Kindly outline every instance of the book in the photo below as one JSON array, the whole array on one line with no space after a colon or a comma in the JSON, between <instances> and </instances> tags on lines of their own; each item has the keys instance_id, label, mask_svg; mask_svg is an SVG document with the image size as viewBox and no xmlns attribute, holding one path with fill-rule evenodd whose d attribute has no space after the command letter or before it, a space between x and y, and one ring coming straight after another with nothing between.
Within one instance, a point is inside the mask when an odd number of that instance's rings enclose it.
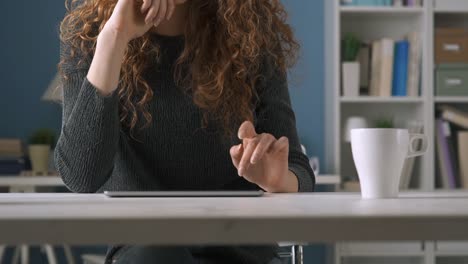
<instances>
[{"instance_id":1,"label":"book","mask_svg":"<svg viewBox=\"0 0 468 264\"><path fill-rule=\"evenodd\" d=\"M394 40L385 38L381 40L375 41L372 46L371 73L371 79L370 96L376 96L387 97L391 96L391 91L393 71L394 44Z\"/></svg>"},{"instance_id":2,"label":"book","mask_svg":"<svg viewBox=\"0 0 468 264\"><path fill-rule=\"evenodd\" d=\"M439 177L441 177L441 187L447 189L454 189L457 187L456 180L456 171L453 154L451 150L449 145L451 136L450 129L447 122L441 119L436 119L436 139L437 153L439 164L440 172Z\"/></svg>"},{"instance_id":3,"label":"book","mask_svg":"<svg viewBox=\"0 0 468 264\"><path fill-rule=\"evenodd\" d=\"M382 41L378 40L372 43L371 56L371 78L370 82L369 95L372 96L378 96L379 94L379 90L378 85L380 81L379 82L380 70L379 66L380 64L380 50L381 42Z\"/></svg>"},{"instance_id":4,"label":"book","mask_svg":"<svg viewBox=\"0 0 468 264\"><path fill-rule=\"evenodd\" d=\"M381 59L380 84L379 83L380 91L380 96L389 97L391 96L392 84L393 71L394 53L394 48L395 42L391 39L386 38L382 39L381 54Z\"/></svg>"},{"instance_id":5,"label":"book","mask_svg":"<svg viewBox=\"0 0 468 264\"><path fill-rule=\"evenodd\" d=\"M404 190L405 189L409 189L412 175L414 170L414 166L416 159L416 157L412 157L414 158L410 158L406 159L403 168L400 180L400 189ZM410 134L418 134L423 133L423 123L421 122L415 121L411 121L408 126L408 130ZM419 141L418 141L415 149L419 149L420 145L421 145Z\"/></svg>"},{"instance_id":6,"label":"book","mask_svg":"<svg viewBox=\"0 0 468 264\"><path fill-rule=\"evenodd\" d=\"M357 59L360 65L360 88L363 89L368 89L370 84L370 63L371 53L371 46L366 44L364 44L361 48L358 54L358 58Z\"/></svg>"},{"instance_id":7,"label":"book","mask_svg":"<svg viewBox=\"0 0 468 264\"><path fill-rule=\"evenodd\" d=\"M468 189L468 131L462 131L458 132L458 157L459 171L461 187L465 189Z\"/></svg>"},{"instance_id":8,"label":"book","mask_svg":"<svg viewBox=\"0 0 468 264\"><path fill-rule=\"evenodd\" d=\"M409 42L410 47L409 54L408 71L407 90L407 95L410 96L415 97L419 95L420 79L421 68L422 52L422 48L421 37L419 32L414 32L409 34L407 38Z\"/></svg>"},{"instance_id":9,"label":"book","mask_svg":"<svg viewBox=\"0 0 468 264\"><path fill-rule=\"evenodd\" d=\"M24 158L21 158L17 159L4 159L0 160L0 175L17 175L21 173L21 171L25 170L25 160Z\"/></svg>"},{"instance_id":10,"label":"book","mask_svg":"<svg viewBox=\"0 0 468 264\"><path fill-rule=\"evenodd\" d=\"M0 157L9 157L7 158L14 157L19 157L23 156L22 145L22 143L20 139L11 139L4 138L0 139Z\"/></svg>"},{"instance_id":11,"label":"book","mask_svg":"<svg viewBox=\"0 0 468 264\"><path fill-rule=\"evenodd\" d=\"M439 107L439 110L441 110L441 117L445 120L446 120L466 129L468 129L468 113L462 111L450 106L444 105Z\"/></svg>"},{"instance_id":12,"label":"book","mask_svg":"<svg viewBox=\"0 0 468 264\"><path fill-rule=\"evenodd\" d=\"M409 53L409 43L406 39L402 41L398 41L395 45L395 57L394 62L393 75L392 96L407 96L408 67Z\"/></svg>"}]
</instances>

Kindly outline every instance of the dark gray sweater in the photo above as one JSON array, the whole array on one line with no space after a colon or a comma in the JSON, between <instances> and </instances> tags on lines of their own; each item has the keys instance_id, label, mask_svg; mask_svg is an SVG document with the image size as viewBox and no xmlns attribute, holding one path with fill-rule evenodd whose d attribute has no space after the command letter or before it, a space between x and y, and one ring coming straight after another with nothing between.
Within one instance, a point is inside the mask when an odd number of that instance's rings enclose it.
<instances>
[{"instance_id":1,"label":"dark gray sweater","mask_svg":"<svg viewBox=\"0 0 468 264\"><path fill-rule=\"evenodd\" d=\"M236 190L258 189L259 187L239 177L230 157L229 150L231 146L239 143L238 139L227 140L218 129L201 127L202 112L193 102L189 94L175 84L173 77L173 65L183 48L184 42L183 37L167 37L154 35L153 39L162 49L161 61L156 61L145 74L145 78L154 91L154 97L148 107L153 119L149 127L137 131L135 135L137 140L130 138L128 130L119 122L119 101L116 93L106 97L99 95L95 87L85 79L92 57L77 56L69 63L62 67L69 78L63 81L64 99L62 132L55 151L56 166L64 182L71 191L82 193L92 193L107 190L120 191L149 190ZM273 134L277 138L285 135L290 141L289 168L298 178L300 191L312 191L315 183L314 176L306 156L302 154L296 130L294 113L291 108L286 79L278 75L271 75L260 85L259 102L254 112L256 130L260 133L264 132ZM67 43L62 43L61 56L70 58L70 50ZM77 61L83 57L86 63L78 66ZM243 250L235 251L242 260ZM248 261L244 263L258 263Z\"/></svg>"}]
</instances>

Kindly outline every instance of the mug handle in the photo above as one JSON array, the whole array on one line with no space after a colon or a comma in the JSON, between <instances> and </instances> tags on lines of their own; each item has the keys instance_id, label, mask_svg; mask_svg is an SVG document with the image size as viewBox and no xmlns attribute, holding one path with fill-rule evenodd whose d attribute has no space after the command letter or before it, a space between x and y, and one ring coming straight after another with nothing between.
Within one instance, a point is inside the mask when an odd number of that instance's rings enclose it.
<instances>
[{"instance_id":1,"label":"mug handle","mask_svg":"<svg viewBox=\"0 0 468 264\"><path fill-rule=\"evenodd\" d=\"M426 136L422 134L410 134L409 154L408 154L407 158L410 158L420 156L424 154L427 150L428 146L428 140ZM414 144L416 140L421 140L422 144L421 148L419 151L414 149Z\"/></svg>"}]
</instances>

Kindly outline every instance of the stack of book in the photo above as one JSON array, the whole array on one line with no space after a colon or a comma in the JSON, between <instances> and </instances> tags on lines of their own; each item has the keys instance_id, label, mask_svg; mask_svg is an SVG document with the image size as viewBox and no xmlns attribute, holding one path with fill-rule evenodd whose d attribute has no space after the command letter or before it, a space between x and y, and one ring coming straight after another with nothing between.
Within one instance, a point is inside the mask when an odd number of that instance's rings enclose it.
<instances>
[{"instance_id":1,"label":"stack of book","mask_svg":"<svg viewBox=\"0 0 468 264\"><path fill-rule=\"evenodd\" d=\"M25 168L25 164L24 153L22 147L22 143L20 139L0 139L0 175L17 175L21 173Z\"/></svg>"},{"instance_id":2,"label":"stack of book","mask_svg":"<svg viewBox=\"0 0 468 264\"><path fill-rule=\"evenodd\" d=\"M468 113L450 106L439 106L440 116L436 121L435 133L436 137L436 149L438 173L436 179L436 187L445 189L468 188Z\"/></svg>"},{"instance_id":3,"label":"stack of book","mask_svg":"<svg viewBox=\"0 0 468 264\"><path fill-rule=\"evenodd\" d=\"M387 38L373 41L371 44L363 45L358 56L358 60L361 66L361 88L367 91L365 94L372 96L386 97L395 96L409 96L414 97L419 96L421 69L422 47L421 37L419 33L415 32L406 36L405 39L397 41Z\"/></svg>"},{"instance_id":4,"label":"stack of book","mask_svg":"<svg viewBox=\"0 0 468 264\"><path fill-rule=\"evenodd\" d=\"M342 0L341 3L342 5L351 6L421 6L422 4L422 0Z\"/></svg>"}]
</instances>

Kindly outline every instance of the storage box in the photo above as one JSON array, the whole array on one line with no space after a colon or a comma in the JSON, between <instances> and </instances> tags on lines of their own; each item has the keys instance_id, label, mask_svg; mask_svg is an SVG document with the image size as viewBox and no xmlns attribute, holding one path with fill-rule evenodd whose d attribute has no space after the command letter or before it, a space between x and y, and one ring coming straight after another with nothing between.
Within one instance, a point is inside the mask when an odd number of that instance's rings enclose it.
<instances>
[{"instance_id":1,"label":"storage box","mask_svg":"<svg viewBox=\"0 0 468 264\"><path fill-rule=\"evenodd\" d=\"M435 60L436 64L451 63L468 63L468 29L444 28L437 28L435 34Z\"/></svg>"},{"instance_id":2,"label":"storage box","mask_svg":"<svg viewBox=\"0 0 468 264\"><path fill-rule=\"evenodd\" d=\"M436 96L468 96L468 64L449 64L447 65L438 65L436 72Z\"/></svg>"},{"instance_id":3,"label":"storage box","mask_svg":"<svg viewBox=\"0 0 468 264\"><path fill-rule=\"evenodd\" d=\"M468 1L466 0L435 0L435 8L436 10L447 11L451 11L455 10L457 11L464 10L468 10Z\"/></svg>"}]
</instances>

